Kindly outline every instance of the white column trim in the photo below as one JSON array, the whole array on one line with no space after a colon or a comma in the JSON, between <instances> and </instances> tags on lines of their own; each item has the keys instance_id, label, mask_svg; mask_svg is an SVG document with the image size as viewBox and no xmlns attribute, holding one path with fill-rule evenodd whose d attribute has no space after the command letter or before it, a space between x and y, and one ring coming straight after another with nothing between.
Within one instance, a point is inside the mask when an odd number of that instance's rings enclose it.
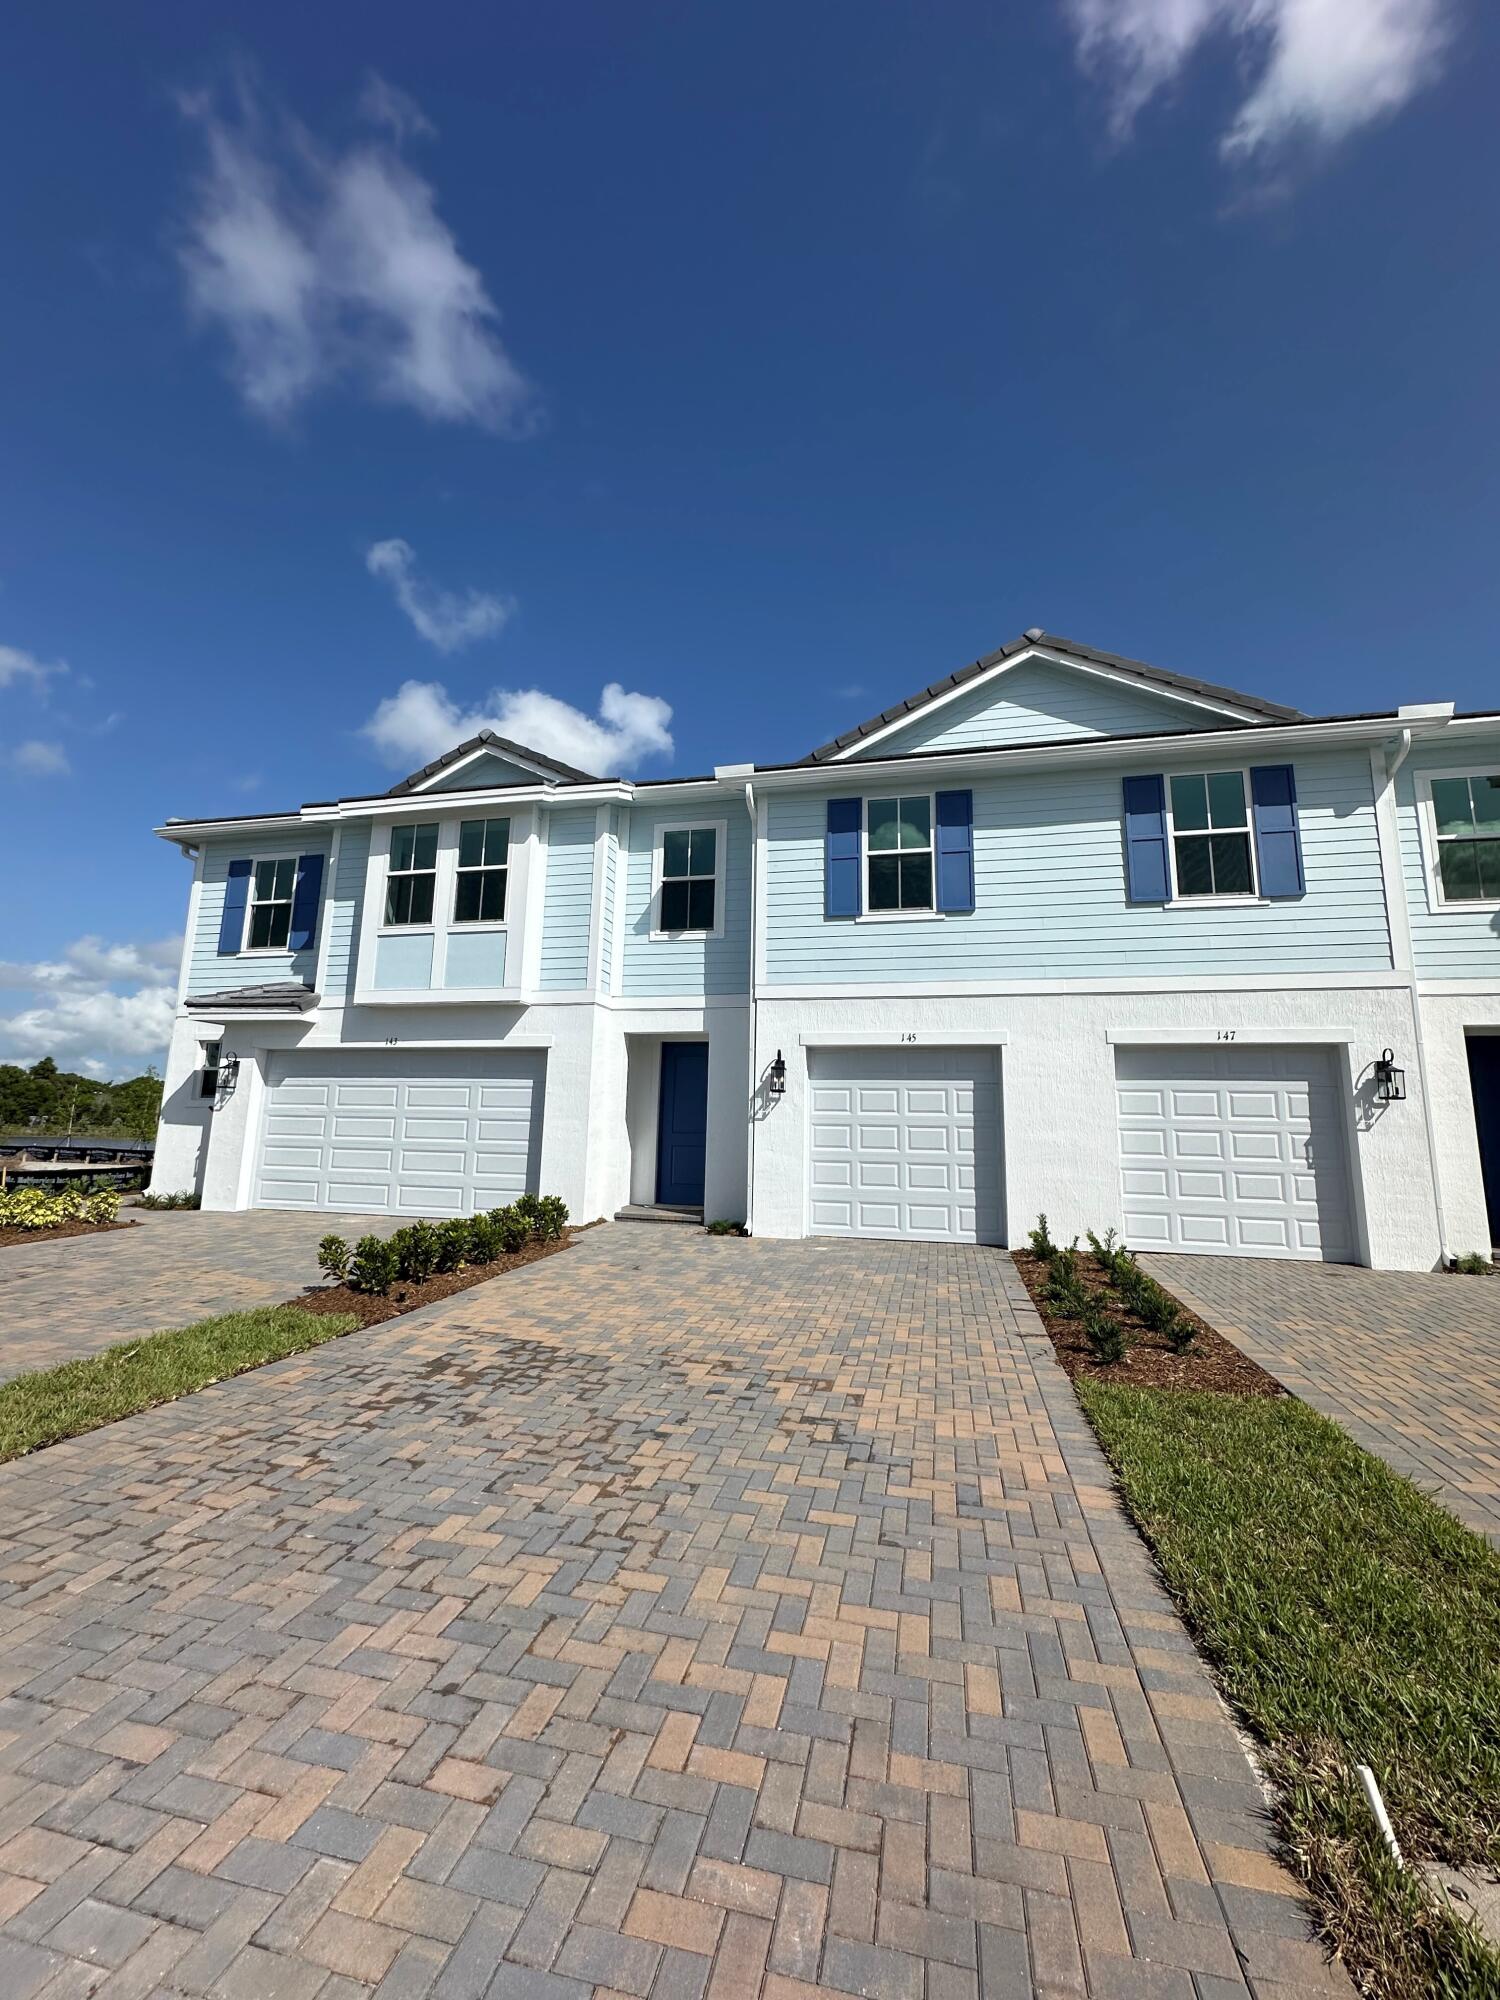
<instances>
[{"instance_id":1,"label":"white column trim","mask_svg":"<svg viewBox=\"0 0 1500 2000\"><path fill-rule=\"evenodd\" d=\"M1414 966L1412 933L1400 849L1400 825L1394 774L1389 770L1384 749L1374 745L1369 752L1374 796L1376 830L1393 968L1409 976Z\"/></svg>"},{"instance_id":2,"label":"white column trim","mask_svg":"<svg viewBox=\"0 0 1500 2000\"><path fill-rule=\"evenodd\" d=\"M586 985L592 993L599 992L603 953L603 908L608 866L609 806L602 804L596 809Z\"/></svg>"}]
</instances>

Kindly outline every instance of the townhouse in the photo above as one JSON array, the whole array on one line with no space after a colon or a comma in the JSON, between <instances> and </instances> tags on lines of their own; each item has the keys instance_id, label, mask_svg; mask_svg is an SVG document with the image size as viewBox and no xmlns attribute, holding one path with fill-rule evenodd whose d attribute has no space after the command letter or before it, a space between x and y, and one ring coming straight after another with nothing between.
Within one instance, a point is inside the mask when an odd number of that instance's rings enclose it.
<instances>
[{"instance_id":1,"label":"townhouse","mask_svg":"<svg viewBox=\"0 0 1500 2000\"><path fill-rule=\"evenodd\" d=\"M561 1194L583 1218L635 1206L745 1220L754 1232L1016 1242L1040 1210L1062 1234L1114 1225L1133 1246L1425 1267L1500 1239L1500 716L1428 701L1381 714L1317 717L1034 630L791 764L721 766L704 778L628 781L590 775L485 731L385 793L158 828L193 863L187 929L153 1186L200 1189L204 1205L440 1215L493 1205L528 1187Z\"/></svg>"}]
</instances>

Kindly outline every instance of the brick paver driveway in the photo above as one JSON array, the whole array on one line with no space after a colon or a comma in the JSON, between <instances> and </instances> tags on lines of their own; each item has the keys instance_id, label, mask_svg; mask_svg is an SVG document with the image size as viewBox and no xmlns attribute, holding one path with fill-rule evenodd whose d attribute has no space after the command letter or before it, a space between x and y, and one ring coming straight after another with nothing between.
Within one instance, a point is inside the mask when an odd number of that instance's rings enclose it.
<instances>
[{"instance_id":1,"label":"brick paver driveway","mask_svg":"<svg viewBox=\"0 0 1500 2000\"><path fill-rule=\"evenodd\" d=\"M295 1298L305 1286L320 1282L315 1250L322 1236L332 1230L352 1240L367 1232L390 1233L402 1219L261 1211L230 1214L126 1209L121 1213L141 1226L98 1234L0 1247L0 1380L100 1350L114 1342L222 1312Z\"/></svg>"},{"instance_id":2,"label":"brick paver driveway","mask_svg":"<svg viewBox=\"0 0 1500 2000\"><path fill-rule=\"evenodd\" d=\"M1438 1273L1389 1273L1348 1266L1247 1258L1217 1258L1150 1254L1140 1260L1161 1282L1306 1402L1338 1421L1358 1442L1437 1497L1468 1525L1500 1542L1500 1280Z\"/></svg>"},{"instance_id":3,"label":"brick paver driveway","mask_svg":"<svg viewBox=\"0 0 1500 2000\"><path fill-rule=\"evenodd\" d=\"M1078 1411L1002 1252L888 1244L744 1242L629 1224L597 1229L560 1257L0 1471L0 1994L80 1995L181 1994L244 2000L643 1996L656 2000L814 2000L816 1989L915 2000L1087 1993L1189 2000L1349 1991L1323 1963L1264 1841L1256 1784L1193 1651L1108 1492Z\"/></svg>"}]
</instances>

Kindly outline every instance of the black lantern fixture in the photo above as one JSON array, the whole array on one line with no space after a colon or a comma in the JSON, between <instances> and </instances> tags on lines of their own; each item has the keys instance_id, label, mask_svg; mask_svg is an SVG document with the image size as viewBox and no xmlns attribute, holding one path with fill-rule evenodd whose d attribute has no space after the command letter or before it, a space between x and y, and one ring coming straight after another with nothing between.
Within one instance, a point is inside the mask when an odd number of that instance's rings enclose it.
<instances>
[{"instance_id":1,"label":"black lantern fixture","mask_svg":"<svg viewBox=\"0 0 1500 2000\"><path fill-rule=\"evenodd\" d=\"M778 1049L775 1059L770 1067L768 1081L769 1094L775 1099L784 1095L786 1086L786 1065L782 1052Z\"/></svg>"},{"instance_id":2,"label":"black lantern fixture","mask_svg":"<svg viewBox=\"0 0 1500 2000\"><path fill-rule=\"evenodd\" d=\"M1406 1098L1405 1071L1394 1064L1393 1050L1388 1046L1374 1065L1374 1079L1377 1099L1383 1103L1400 1101Z\"/></svg>"},{"instance_id":3,"label":"black lantern fixture","mask_svg":"<svg viewBox=\"0 0 1500 2000\"><path fill-rule=\"evenodd\" d=\"M219 1089L222 1094L229 1094L233 1092L236 1083L240 1060L237 1054L227 1053L221 1055L218 1068Z\"/></svg>"}]
</instances>

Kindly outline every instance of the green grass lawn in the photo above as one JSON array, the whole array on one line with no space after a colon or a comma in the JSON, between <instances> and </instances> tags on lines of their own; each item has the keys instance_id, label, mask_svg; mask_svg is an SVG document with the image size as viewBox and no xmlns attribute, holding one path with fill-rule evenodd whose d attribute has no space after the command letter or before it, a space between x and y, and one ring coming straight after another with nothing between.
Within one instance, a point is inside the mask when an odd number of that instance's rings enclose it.
<instances>
[{"instance_id":1,"label":"green grass lawn","mask_svg":"<svg viewBox=\"0 0 1500 2000\"><path fill-rule=\"evenodd\" d=\"M1267 1747L1285 1841L1347 1962L1369 1991L1384 1996L1500 1996L1500 1957L1397 1870L1381 1846L1353 1772L1360 1761L1373 1767L1406 1858L1500 1868L1500 1554L1301 1402L1144 1390L1080 1381L1077 1392L1169 1585L1229 1697Z\"/></svg>"},{"instance_id":2,"label":"green grass lawn","mask_svg":"<svg viewBox=\"0 0 1500 2000\"><path fill-rule=\"evenodd\" d=\"M351 1315L321 1315L290 1306L276 1306L223 1315L114 1346L98 1354L19 1377L0 1387L0 1463L169 1401L269 1362L316 1346L353 1329L359 1322Z\"/></svg>"}]
</instances>

